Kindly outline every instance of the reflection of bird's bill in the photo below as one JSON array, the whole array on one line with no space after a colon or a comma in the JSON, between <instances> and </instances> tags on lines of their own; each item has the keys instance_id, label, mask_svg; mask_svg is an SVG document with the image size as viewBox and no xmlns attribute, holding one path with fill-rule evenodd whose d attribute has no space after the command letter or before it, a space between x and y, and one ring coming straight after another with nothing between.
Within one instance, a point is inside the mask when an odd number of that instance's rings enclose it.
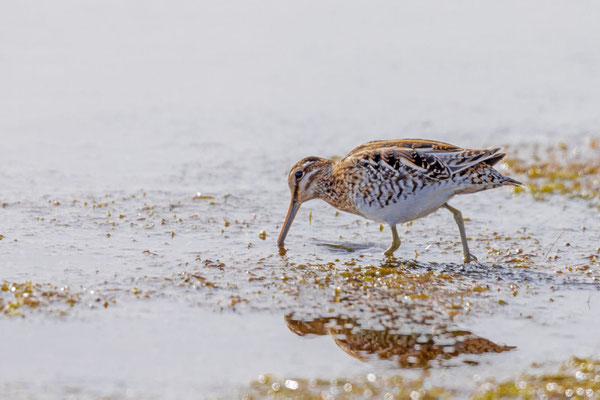
<instances>
[{"instance_id":1,"label":"reflection of bird's bill","mask_svg":"<svg viewBox=\"0 0 600 400\"><path fill-rule=\"evenodd\" d=\"M288 232L298 211L300 210L301 203L297 202L296 200L292 199L289 207L287 215L282 228L281 232L277 241L278 247L283 245Z\"/></svg>"},{"instance_id":2,"label":"reflection of bird's bill","mask_svg":"<svg viewBox=\"0 0 600 400\"><path fill-rule=\"evenodd\" d=\"M326 326L330 319L331 318L327 318L311 320L306 321L302 320L297 320L293 319L291 315L286 315L284 318L287 326L293 333L299 336L314 335L324 335L328 334Z\"/></svg>"}]
</instances>

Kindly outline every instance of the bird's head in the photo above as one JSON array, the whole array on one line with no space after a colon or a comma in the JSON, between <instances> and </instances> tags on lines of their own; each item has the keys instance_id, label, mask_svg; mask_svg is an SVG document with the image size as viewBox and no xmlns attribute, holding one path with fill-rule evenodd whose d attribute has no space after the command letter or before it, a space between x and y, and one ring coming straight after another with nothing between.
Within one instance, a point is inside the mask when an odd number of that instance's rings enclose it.
<instances>
[{"instance_id":1,"label":"bird's head","mask_svg":"<svg viewBox=\"0 0 600 400\"><path fill-rule=\"evenodd\" d=\"M295 164L290 171L288 178L288 184L291 194L291 203L279 237L277 243L280 247L284 242L285 238L302 203L312 199L319 198L325 191L329 184L331 175L332 165L332 161L330 160L317 157L306 157Z\"/></svg>"}]
</instances>

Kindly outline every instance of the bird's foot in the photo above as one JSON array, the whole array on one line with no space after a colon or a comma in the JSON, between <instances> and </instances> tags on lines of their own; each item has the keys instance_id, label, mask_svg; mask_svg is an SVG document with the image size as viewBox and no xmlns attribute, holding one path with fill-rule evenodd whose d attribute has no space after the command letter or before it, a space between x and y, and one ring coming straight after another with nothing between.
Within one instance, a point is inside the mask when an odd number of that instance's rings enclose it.
<instances>
[{"instance_id":1,"label":"bird's foot","mask_svg":"<svg viewBox=\"0 0 600 400\"><path fill-rule=\"evenodd\" d=\"M389 258L394 256L393 255L395 250L396 249L389 248L391 249L386 250L383 254L387 257Z\"/></svg>"},{"instance_id":2,"label":"bird's foot","mask_svg":"<svg viewBox=\"0 0 600 400\"><path fill-rule=\"evenodd\" d=\"M396 240L383 254L387 257L393 257L394 252L400 247L400 242L399 239L396 243Z\"/></svg>"},{"instance_id":3,"label":"bird's foot","mask_svg":"<svg viewBox=\"0 0 600 400\"><path fill-rule=\"evenodd\" d=\"M477 257L476 257L470 253L468 253L464 255L464 262L465 264L473 262L477 262L478 261Z\"/></svg>"}]
</instances>

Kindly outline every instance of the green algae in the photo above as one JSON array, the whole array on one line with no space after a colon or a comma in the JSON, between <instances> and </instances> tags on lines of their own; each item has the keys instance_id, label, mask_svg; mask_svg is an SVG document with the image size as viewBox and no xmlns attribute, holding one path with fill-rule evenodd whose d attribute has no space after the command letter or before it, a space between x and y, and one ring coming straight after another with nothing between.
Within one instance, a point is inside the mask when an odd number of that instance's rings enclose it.
<instances>
[{"instance_id":1,"label":"green algae","mask_svg":"<svg viewBox=\"0 0 600 400\"><path fill-rule=\"evenodd\" d=\"M177 280L179 281L178 286L190 286L194 288L201 286L213 288L219 287L215 283L210 281L206 278L198 273L191 272L182 272L176 275Z\"/></svg>"},{"instance_id":2,"label":"green algae","mask_svg":"<svg viewBox=\"0 0 600 400\"><path fill-rule=\"evenodd\" d=\"M283 399L361 399L372 398L395 399L448 399L469 398L473 400L544 399L550 400L567 399L594 399L600 397L600 361L574 357L560 365L557 371L546 373L542 371L543 365L534 363L530 369L538 371L524 374L515 379L498 382L493 379L486 380L467 393L459 394L452 389L441 386L434 386L427 382L427 378L411 379L397 375L379 376L373 374L361 375L348 378L321 379L285 378L270 374L261 375L248 385L238 390L238 397L249 400L266 398Z\"/></svg>"},{"instance_id":3,"label":"green algae","mask_svg":"<svg viewBox=\"0 0 600 400\"><path fill-rule=\"evenodd\" d=\"M460 313L468 313L473 305L473 300L478 297L489 298L489 287L482 286L480 282L470 280L457 270L453 271L428 265L421 265L411 261L389 260L380 265L359 266L359 259L354 262L346 262L339 266L333 262L321 264L315 263L301 264L297 265L292 263L287 267L285 275L268 284L292 296L307 290L314 290L325 293L330 290L329 302L341 304L344 308L352 308L366 301L382 313L392 312L396 307L426 310L447 317L453 318Z\"/></svg>"},{"instance_id":4,"label":"green algae","mask_svg":"<svg viewBox=\"0 0 600 400\"><path fill-rule=\"evenodd\" d=\"M520 399L538 399L542 398L550 400L557 399L587 399L600 398L600 361L574 357L563 363L556 372L545 374L524 374L515 380L497 382L490 380L484 385L488 389L480 389L471 397L475 400Z\"/></svg>"},{"instance_id":5,"label":"green algae","mask_svg":"<svg viewBox=\"0 0 600 400\"><path fill-rule=\"evenodd\" d=\"M396 399L417 399L422 400L445 399L453 398L453 392L437 387L426 387L420 379L410 380L399 376L381 377L371 374L345 379L335 379L331 380L315 379L281 378L274 375L261 375L246 388L240 391L240 398L250 400L267 398L278 399L296 399L300 400L325 399L363 399L367 398Z\"/></svg>"},{"instance_id":6,"label":"green algae","mask_svg":"<svg viewBox=\"0 0 600 400\"><path fill-rule=\"evenodd\" d=\"M574 198L579 198L589 201L593 207L600 207L600 150L596 141L592 140L585 154L580 156L569 155L567 146L563 144L548 147L541 156L522 158L517 157L507 158L504 162L511 174L523 183L525 187L515 187L513 192L518 193L528 192L537 200L545 200L549 195L557 194Z\"/></svg>"},{"instance_id":7,"label":"green algae","mask_svg":"<svg viewBox=\"0 0 600 400\"><path fill-rule=\"evenodd\" d=\"M72 293L68 287L57 288L49 284L41 284L28 281L20 283L4 281L0 288L0 313L10 317L19 316L25 316L26 313L36 310L54 312L63 315L69 309L76 305L80 300L80 295L77 293Z\"/></svg>"}]
</instances>

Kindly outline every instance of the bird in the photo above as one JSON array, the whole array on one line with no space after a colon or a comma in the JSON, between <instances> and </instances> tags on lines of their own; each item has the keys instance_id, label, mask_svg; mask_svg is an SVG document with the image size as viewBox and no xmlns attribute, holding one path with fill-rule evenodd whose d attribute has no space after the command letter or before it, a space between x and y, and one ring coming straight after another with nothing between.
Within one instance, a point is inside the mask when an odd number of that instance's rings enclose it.
<instances>
[{"instance_id":1,"label":"bird","mask_svg":"<svg viewBox=\"0 0 600 400\"><path fill-rule=\"evenodd\" d=\"M389 225L392 235L392 243L383 255L391 257L401 244L396 225L427 216L442 207L451 212L459 230L465 264L478 260L469 250L462 213L447 203L455 195L473 193L506 185L521 186L520 182L502 174L493 167L507 155L498 148L479 150L463 148L439 141L421 139L371 140L355 148L343 158L335 160L312 156L301 159L293 166L288 175L288 184L291 194L291 202L276 244L282 248L293 221L302 204L312 199L321 199L337 209L375 221Z\"/></svg>"}]
</instances>

